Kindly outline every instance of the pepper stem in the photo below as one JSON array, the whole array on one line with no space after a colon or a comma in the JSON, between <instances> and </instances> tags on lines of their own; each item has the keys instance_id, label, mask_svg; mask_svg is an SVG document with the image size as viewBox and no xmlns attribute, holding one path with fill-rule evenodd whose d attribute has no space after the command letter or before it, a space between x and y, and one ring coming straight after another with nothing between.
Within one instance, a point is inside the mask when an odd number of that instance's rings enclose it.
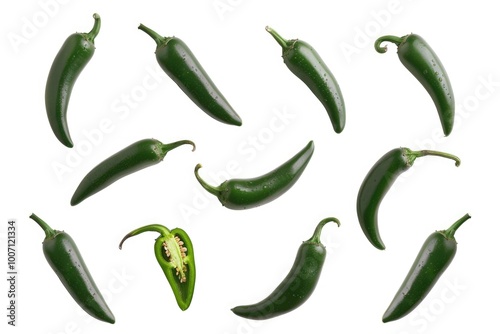
<instances>
[{"instance_id":1,"label":"pepper stem","mask_svg":"<svg viewBox=\"0 0 500 334\"><path fill-rule=\"evenodd\" d=\"M285 39L276 32L275 30L268 26L265 27L265 28L267 32L269 32L272 36L284 50L286 48L290 45L290 41L289 41Z\"/></svg>"},{"instance_id":2,"label":"pepper stem","mask_svg":"<svg viewBox=\"0 0 500 334\"><path fill-rule=\"evenodd\" d=\"M398 46L404 41L405 37L401 37L389 35L385 35L378 38L374 43L376 51L379 53L384 53L387 51L387 47L385 44L382 48L381 43L386 42L390 42L395 44Z\"/></svg>"},{"instance_id":3,"label":"pepper stem","mask_svg":"<svg viewBox=\"0 0 500 334\"><path fill-rule=\"evenodd\" d=\"M195 168L195 174L196 178L205 190L206 190L210 193L216 196L219 196L220 194L220 187L216 187L212 186L207 183L199 176L198 171L202 166L201 164L197 164Z\"/></svg>"},{"instance_id":4,"label":"pepper stem","mask_svg":"<svg viewBox=\"0 0 500 334\"><path fill-rule=\"evenodd\" d=\"M94 43L94 40L95 38L98 34L100 30L101 24L101 19L99 14L95 13L94 12L93 17L95 21L93 27L90 32L89 31L86 35L86 37L90 42Z\"/></svg>"},{"instance_id":5,"label":"pepper stem","mask_svg":"<svg viewBox=\"0 0 500 334\"><path fill-rule=\"evenodd\" d=\"M467 213L461 218L454 223L446 230L441 232L445 237L447 239L454 240L454 235L457 229L466 221L472 217Z\"/></svg>"},{"instance_id":6,"label":"pepper stem","mask_svg":"<svg viewBox=\"0 0 500 334\"><path fill-rule=\"evenodd\" d=\"M124 237L121 241L119 245L119 249L122 249L122 246L126 239L148 231L161 233L160 234L165 237L169 234L170 234L170 230L165 227L165 226L157 224L150 224L152 225L147 225L136 229L130 232L126 235Z\"/></svg>"},{"instance_id":7,"label":"pepper stem","mask_svg":"<svg viewBox=\"0 0 500 334\"><path fill-rule=\"evenodd\" d=\"M340 225L340 221L336 218L332 217L328 217L320 221L316 227L313 234L311 238L306 241L307 242L315 243L319 244L321 243L320 238L323 226L329 222L335 222L339 227Z\"/></svg>"},{"instance_id":8,"label":"pepper stem","mask_svg":"<svg viewBox=\"0 0 500 334\"><path fill-rule=\"evenodd\" d=\"M161 150L163 155L164 155L168 152L182 145L188 144L192 146L192 151L195 151L196 148L195 143L189 140L181 140L175 142L161 145Z\"/></svg>"},{"instance_id":9,"label":"pepper stem","mask_svg":"<svg viewBox=\"0 0 500 334\"><path fill-rule=\"evenodd\" d=\"M410 166L411 165L412 165L416 158L422 157L425 156L439 156L441 157L450 159L455 161L455 166L459 167L461 162L460 160L457 156L447 153L438 151L430 150L412 151L408 149L406 149L406 154L408 158Z\"/></svg>"},{"instance_id":10,"label":"pepper stem","mask_svg":"<svg viewBox=\"0 0 500 334\"><path fill-rule=\"evenodd\" d=\"M151 37L153 38L153 39L157 44L157 46L159 46L164 43L167 39L167 37L161 35L149 28L145 26L141 23L138 28L146 33Z\"/></svg>"},{"instance_id":11,"label":"pepper stem","mask_svg":"<svg viewBox=\"0 0 500 334\"><path fill-rule=\"evenodd\" d=\"M56 231L53 229L44 221L36 215L33 213L28 217L30 218L36 222L43 230L45 232L46 238L46 239L51 238L57 235L57 231Z\"/></svg>"}]
</instances>

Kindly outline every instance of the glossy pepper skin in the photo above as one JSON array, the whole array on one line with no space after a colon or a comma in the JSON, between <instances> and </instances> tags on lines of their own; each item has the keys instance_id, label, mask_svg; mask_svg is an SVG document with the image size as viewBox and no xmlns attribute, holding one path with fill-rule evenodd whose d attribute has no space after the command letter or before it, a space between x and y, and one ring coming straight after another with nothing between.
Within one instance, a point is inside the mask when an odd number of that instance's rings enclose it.
<instances>
[{"instance_id":1,"label":"glossy pepper skin","mask_svg":"<svg viewBox=\"0 0 500 334\"><path fill-rule=\"evenodd\" d=\"M154 224L141 227L132 231L125 236L119 244L120 250L125 240L129 238L148 231L157 232L161 235L155 240L154 249L155 256L167 279L173 292L178 305L181 310L187 310L191 303L194 292L196 276L195 260L193 246L190 238L184 230L177 228L170 230L162 225Z\"/></svg>"},{"instance_id":2,"label":"glossy pepper skin","mask_svg":"<svg viewBox=\"0 0 500 334\"><path fill-rule=\"evenodd\" d=\"M263 175L254 178L246 179L233 179L227 180L218 186L212 186L208 184L199 176L198 171L202 166L199 163L195 168L195 176L204 189L216 196L224 207L236 210L241 210L253 208L270 202L281 196L295 184L302 174L311 158L314 151L314 142L310 141L303 149L283 164L271 171Z\"/></svg>"},{"instance_id":3,"label":"glossy pepper skin","mask_svg":"<svg viewBox=\"0 0 500 334\"><path fill-rule=\"evenodd\" d=\"M92 30L88 33L75 33L69 36L64 43L53 61L46 84L45 97L45 103L47 115L49 122L54 134L61 143L68 147L73 147L73 143L71 139L67 122L67 111L71 95L75 82L94 54L95 49L94 40L100 31L101 20L98 14L93 15L95 21Z\"/></svg>"},{"instance_id":4,"label":"glossy pepper skin","mask_svg":"<svg viewBox=\"0 0 500 334\"><path fill-rule=\"evenodd\" d=\"M233 307L232 312L237 315L248 319L263 320L279 316L289 312L301 306L312 294L318 282L326 256L326 247L320 242L320 237L323 226L329 222L334 222L340 227L340 223L336 218L328 217L319 222L311 238L303 242L299 248L294 262L288 274L273 292L263 300L255 304Z\"/></svg>"},{"instance_id":5,"label":"glossy pepper skin","mask_svg":"<svg viewBox=\"0 0 500 334\"><path fill-rule=\"evenodd\" d=\"M454 237L456 230L466 221L471 218L469 214L466 214L446 230L437 231L433 233L427 238L417 256L400 288L384 314L382 319L384 323L399 319L407 315L417 307L422 302L451 263L457 251L457 243Z\"/></svg>"},{"instance_id":6,"label":"glossy pepper skin","mask_svg":"<svg viewBox=\"0 0 500 334\"><path fill-rule=\"evenodd\" d=\"M242 123L241 119L218 89L187 45L180 39L176 37L164 37L140 23L139 29L143 31L153 38L157 45L156 54L156 59L163 70L181 89L199 108L213 118L223 123L233 125L240 126Z\"/></svg>"},{"instance_id":7,"label":"glossy pepper skin","mask_svg":"<svg viewBox=\"0 0 500 334\"><path fill-rule=\"evenodd\" d=\"M266 31L268 31L282 48L282 57L285 64L292 73L307 85L313 93L323 105L327 112L335 132L340 134L345 127L346 117L345 105L339 84L331 71L314 48L306 42L297 39L287 40L283 38L275 31L271 27L266 27Z\"/></svg>"},{"instance_id":8,"label":"glossy pepper skin","mask_svg":"<svg viewBox=\"0 0 500 334\"><path fill-rule=\"evenodd\" d=\"M430 155L439 156L454 160L457 167L460 165L460 158L447 153L429 150L413 151L407 148L396 148L388 152L379 159L373 166L365 177L359 189L357 200L357 213L359 222L363 232L372 245L378 249L383 250L385 246L380 236L378 226L378 213L379 207L383 199L398 177L400 175L411 167L416 159L420 157Z\"/></svg>"},{"instance_id":9,"label":"glossy pepper skin","mask_svg":"<svg viewBox=\"0 0 500 334\"><path fill-rule=\"evenodd\" d=\"M140 170L157 164L161 162L169 151L181 145L188 144L192 145L194 152L195 148L195 144L188 140L183 140L167 144L165 144L155 139L144 139L136 142L121 150L103 161L93 168L82 180L75 191L70 202L73 207L87 198L102 190L118 180L128 175Z\"/></svg>"},{"instance_id":10,"label":"glossy pepper skin","mask_svg":"<svg viewBox=\"0 0 500 334\"><path fill-rule=\"evenodd\" d=\"M450 134L454 124L455 106L454 95L449 77L441 61L433 50L421 36L414 34L410 34L402 37L392 36L383 36L377 39L375 43L376 52L383 53L387 52L387 47L381 47L381 43L386 42L390 42L395 43L398 47L398 55L401 62L424 87L432 99L437 109L443 131L446 137Z\"/></svg>"},{"instance_id":11,"label":"glossy pepper skin","mask_svg":"<svg viewBox=\"0 0 500 334\"><path fill-rule=\"evenodd\" d=\"M30 218L34 220L44 231L46 236L43 242L43 251L45 258L60 280L68 292L83 310L96 319L113 324L115 320L114 316L105 301L93 279L74 241L71 236L63 231L54 230L46 223L35 214L31 214Z\"/></svg>"}]
</instances>

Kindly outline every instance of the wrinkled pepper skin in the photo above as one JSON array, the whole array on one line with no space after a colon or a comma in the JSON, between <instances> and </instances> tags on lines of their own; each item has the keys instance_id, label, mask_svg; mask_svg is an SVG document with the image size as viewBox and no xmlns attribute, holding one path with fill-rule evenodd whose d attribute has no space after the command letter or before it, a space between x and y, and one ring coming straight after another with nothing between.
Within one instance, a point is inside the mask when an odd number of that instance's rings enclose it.
<instances>
[{"instance_id":1,"label":"wrinkled pepper skin","mask_svg":"<svg viewBox=\"0 0 500 334\"><path fill-rule=\"evenodd\" d=\"M397 148L391 150L382 156L372 167L365 177L359 189L356 204L358 220L362 230L367 238L374 247L381 250L386 249L379 233L378 222L378 210L383 199L398 177L412 166L416 158L428 155L433 155L455 160L456 167L460 165L460 158L446 153L428 150L416 151L412 151L407 148Z\"/></svg>"},{"instance_id":2,"label":"wrinkled pepper skin","mask_svg":"<svg viewBox=\"0 0 500 334\"><path fill-rule=\"evenodd\" d=\"M46 84L45 95L45 101L46 111L49 122L54 134L61 143L70 148L74 146L70 134L67 121L67 111L73 88L79 76L94 55L95 50L94 39L98 35L100 28L101 20L98 14L93 15L95 21L94 26L89 33L75 33L69 36L64 43L55 58L50 69Z\"/></svg>"},{"instance_id":3,"label":"wrinkled pepper skin","mask_svg":"<svg viewBox=\"0 0 500 334\"><path fill-rule=\"evenodd\" d=\"M204 189L216 196L224 207L235 210L241 210L253 208L266 204L278 198L291 188L295 184L302 174L310 160L314 151L314 142L310 141L303 149L283 164L271 171L263 175L254 178L246 179L230 179L215 187L208 184L199 176L198 171L201 167L199 163L195 168L195 176Z\"/></svg>"},{"instance_id":4,"label":"wrinkled pepper skin","mask_svg":"<svg viewBox=\"0 0 500 334\"><path fill-rule=\"evenodd\" d=\"M471 217L467 214L456 222L447 230L437 231L433 233L426 239L400 288L384 314L382 320L385 323L399 319L407 315L417 307L422 302L451 263L457 251L457 243L454 237L455 231L466 221Z\"/></svg>"},{"instance_id":5,"label":"wrinkled pepper skin","mask_svg":"<svg viewBox=\"0 0 500 334\"><path fill-rule=\"evenodd\" d=\"M206 72L198 60L186 44L180 39L176 37L164 37L140 23L139 29L143 31L153 38L157 44L156 54L156 58L161 68L199 108L213 118L223 123L238 126L242 126L242 120L216 86Z\"/></svg>"},{"instance_id":6,"label":"wrinkled pepper skin","mask_svg":"<svg viewBox=\"0 0 500 334\"><path fill-rule=\"evenodd\" d=\"M324 225L329 222L334 222L340 227L340 223L336 218L330 217L322 220L317 226L312 237L302 243L297 252L295 260L288 274L271 294L261 301L255 304L238 306L233 308L232 312L237 315L245 318L257 320L264 320L279 316L289 312L304 304L311 295L317 286L326 256L326 249L320 240L321 231Z\"/></svg>"},{"instance_id":7,"label":"wrinkled pepper skin","mask_svg":"<svg viewBox=\"0 0 500 334\"><path fill-rule=\"evenodd\" d=\"M285 64L292 73L302 81L303 81L325 108L327 112L335 132L340 134L345 126L346 119L345 102L339 84L331 71L317 52L311 45L304 41L298 39L286 40L270 27L266 27L266 31L268 31L282 48L282 57Z\"/></svg>"},{"instance_id":8,"label":"wrinkled pepper skin","mask_svg":"<svg viewBox=\"0 0 500 334\"><path fill-rule=\"evenodd\" d=\"M119 244L120 250L125 240L129 238L148 231L157 232L161 235L155 240L154 249L155 256L168 281L180 309L184 311L188 309L191 303L194 293L196 277L196 271L194 253L192 242L189 236L184 230L177 228L170 230L163 225L151 224L139 228L132 231L125 236Z\"/></svg>"},{"instance_id":9,"label":"wrinkled pepper skin","mask_svg":"<svg viewBox=\"0 0 500 334\"><path fill-rule=\"evenodd\" d=\"M74 206L80 203L84 200L102 190L122 178L140 170L157 164L161 162L169 151L181 145L187 144L191 145L195 150L195 144L188 140L184 140L166 144L152 138L138 141L121 150L103 161L93 168L82 180L75 191L71 199L70 204Z\"/></svg>"},{"instance_id":10,"label":"wrinkled pepper skin","mask_svg":"<svg viewBox=\"0 0 500 334\"><path fill-rule=\"evenodd\" d=\"M44 230L46 237L43 242L43 252L47 261L58 277L65 288L82 309L96 319L113 324L115 319L93 279L81 255L79 250L71 236L63 231L54 230L36 215L32 214L30 217Z\"/></svg>"},{"instance_id":11,"label":"wrinkled pepper skin","mask_svg":"<svg viewBox=\"0 0 500 334\"><path fill-rule=\"evenodd\" d=\"M376 50L380 53L385 53L388 48L379 46L381 43L386 41L394 43L398 46L398 56L401 62L426 90L432 99L438 112L442 128L445 136L448 136L452 131L454 123L455 109L455 104L454 95L451 83L447 73L442 63L434 51L421 36L414 34L410 34L402 37L390 36L381 36L375 43Z\"/></svg>"}]
</instances>

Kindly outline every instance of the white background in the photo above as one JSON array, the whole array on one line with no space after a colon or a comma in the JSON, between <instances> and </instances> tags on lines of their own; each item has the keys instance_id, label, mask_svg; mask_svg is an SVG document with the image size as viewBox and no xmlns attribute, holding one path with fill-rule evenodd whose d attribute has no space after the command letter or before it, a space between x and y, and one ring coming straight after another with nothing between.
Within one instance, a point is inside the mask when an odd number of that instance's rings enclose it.
<instances>
[{"instance_id":1,"label":"white background","mask_svg":"<svg viewBox=\"0 0 500 334\"><path fill-rule=\"evenodd\" d=\"M8 219L17 219L18 255L18 327L7 326L7 282L1 284L2 328L25 333L130 333L139 331L175 333L236 333L319 332L412 334L421 333L483 332L497 328L498 301L498 163L500 80L497 7L487 0L438 3L430 0L336 1L256 1L234 0L183 1L93 1L32 0L17 2L2 2L1 123L2 166L1 181L1 267L7 273L6 236ZM154 56L155 42L136 28L141 22L165 36L175 35L186 42L244 121L241 128L218 123L198 109L160 69ZM312 297L296 311L267 321L248 321L231 313L231 307L256 302L268 295L288 272L300 243L310 237L317 222L328 215L340 218L342 226L326 225L321 236L328 252L321 278ZM43 231L27 217L34 212L56 229L62 229L72 235L117 319L114 325L100 322L84 314L63 288L42 255ZM96 39L96 53L75 84L67 119L75 146L70 150L58 142L49 127L44 107L45 80L54 57L69 33L90 31L94 11L102 16L101 32ZM457 231L458 252L452 264L420 306L404 319L383 325L381 318L426 237L436 229L444 229L467 212L473 217ZM215 185L229 177L254 177L273 169L301 149L311 139L317 148L301 179L282 197L264 206L246 211L229 211L199 186L192 173L196 163L202 163L201 175ZM398 180L384 200L379 212L380 232L388 249L379 252L366 240L357 221L355 204L358 188L370 167L387 151L400 145L415 149L431 148L459 155L463 164L457 169L450 160L432 157L422 158ZM423 36L443 61L453 85L457 108L455 128L449 137L444 138L434 105L424 89L399 62L394 44L384 56L375 52L372 42L382 34L403 35L412 32ZM283 64L280 47L264 29L268 24L286 38L299 38L312 44L332 70L342 89L348 112L344 133L335 135L325 111L315 97ZM153 254L154 232L129 239L120 252L117 244L128 231L150 223L186 229L194 244L198 276L192 306L185 312L180 311ZM198 145L194 153L186 145L170 152L161 164L128 176L73 208L68 201L83 176L100 161L137 140L151 137L167 142L190 138Z\"/></svg>"}]
</instances>

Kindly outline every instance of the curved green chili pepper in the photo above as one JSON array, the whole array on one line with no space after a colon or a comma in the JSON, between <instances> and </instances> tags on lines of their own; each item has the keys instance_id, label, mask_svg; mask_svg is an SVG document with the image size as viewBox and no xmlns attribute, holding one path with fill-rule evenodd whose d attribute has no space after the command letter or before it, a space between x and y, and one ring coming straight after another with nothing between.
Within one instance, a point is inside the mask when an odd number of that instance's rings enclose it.
<instances>
[{"instance_id":1,"label":"curved green chili pepper","mask_svg":"<svg viewBox=\"0 0 500 334\"><path fill-rule=\"evenodd\" d=\"M357 202L357 213L360 225L365 235L374 247L383 250L385 247L378 232L378 209L384 197L399 175L409 169L417 158L429 155L439 156L454 160L457 167L460 165L460 159L453 155L446 153L431 150L413 151L407 148L397 148L388 152L377 161L368 173L362 183L358 193Z\"/></svg>"},{"instance_id":2,"label":"curved green chili pepper","mask_svg":"<svg viewBox=\"0 0 500 334\"><path fill-rule=\"evenodd\" d=\"M271 27L266 27L266 31L268 31L279 44L282 48L282 55L284 62L291 72L305 83L326 109L335 132L340 133L343 131L346 119L344 99L338 83L330 70L312 46L305 42L297 39L287 40L283 38L275 31Z\"/></svg>"},{"instance_id":3,"label":"curved green chili pepper","mask_svg":"<svg viewBox=\"0 0 500 334\"><path fill-rule=\"evenodd\" d=\"M191 141L187 140L183 140L167 144L164 144L155 139L144 139L136 142L121 150L103 161L93 168L82 180L73 195L70 202L72 206L76 205L96 193L102 190L123 177L140 170L157 164L162 161L168 152L181 145L188 144L193 145L193 152L195 149L195 144Z\"/></svg>"},{"instance_id":4,"label":"curved green chili pepper","mask_svg":"<svg viewBox=\"0 0 500 334\"><path fill-rule=\"evenodd\" d=\"M35 214L31 214L30 218L36 222L44 231L46 236L43 242L43 251L45 258L60 280L68 292L83 310L96 319L110 323L115 323L115 318L105 301L93 279L74 241L71 236L63 231L54 230L46 223Z\"/></svg>"},{"instance_id":5,"label":"curved green chili pepper","mask_svg":"<svg viewBox=\"0 0 500 334\"><path fill-rule=\"evenodd\" d=\"M196 105L211 117L223 123L239 126L242 124L241 119L212 81L206 72L192 52L182 40L176 37L164 37L140 23L139 29L143 31L153 38L157 44L156 55L156 59L163 70L181 89Z\"/></svg>"},{"instance_id":6,"label":"curved green chili pepper","mask_svg":"<svg viewBox=\"0 0 500 334\"><path fill-rule=\"evenodd\" d=\"M382 319L384 323L402 318L408 314L418 306L424 299L453 260L457 250L457 243L454 237L456 230L466 221L471 218L468 213L446 230L436 231L429 236L424 243L405 279L388 308L384 314Z\"/></svg>"},{"instance_id":7,"label":"curved green chili pepper","mask_svg":"<svg viewBox=\"0 0 500 334\"><path fill-rule=\"evenodd\" d=\"M375 48L378 53L386 53L387 47L381 47L381 43L386 42L390 42L395 43L398 47L398 55L401 62L414 76L423 86L431 97L437 109L445 136L447 136L451 133L454 122L455 106L453 90L445 68L435 53L421 36L414 34L410 34L402 37L390 36L383 36L377 39L375 43Z\"/></svg>"},{"instance_id":8,"label":"curved green chili pepper","mask_svg":"<svg viewBox=\"0 0 500 334\"><path fill-rule=\"evenodd\" d=\"M181 310L186 310L190 305L193 296L195 285L196 275L194 253L192 243L188 235L184 230L177 228L170 230L164 226L156 224L152 224L135 229L126 235L119 244L120 250L125 240L136 235L149 231L161 233L156 240L154 246L154 250L156 258L166 277L171 287L178 305Z\"/></svg>"},{"instance_id":9,"label":"curved green chili pepper","mask_svg":"<svg viewBox=\"0 0 500 334\"><path fill-rule=\"evenodd\" d=\"M280 166L269 172L261 176L249 179L233 179L227 180L218 186L212 186L208 184L198 175L198 170L202 167L199 163L195 168L195 176L204 189L213 195L217 196L222 205L230 209L239 210L253 208L271 202L283 194L291 188L299 178L305 169L314 151L314 144L311 140L305 147L294 156Z\"/></svg>"},{"instance_id":10,"label":"curved green chili pepper","mask_svg":"<svg viewBox=\"0 0 500 334\"><path fill-rule=\"evenodd\" d=\"M326 256L326 247L320 242L320 237L323 226L329 222L334 222L340 227L340 223L336 218L328 217L319 222L311 238L303 242L299 248L294 262L288 274L273 292L267 297L258 303L250 305L238 306L232 309L233 313L239 316L250 319L263 320L282 315L295 309L302 305L312 294L318 282Z\"/></svg>"},{"instance_id":11,"label":"curved green chili pepper","mask_svg":"<svg viewBox=\"0 0 500 334\"><path fill-rule=\"evenodd\" d=\"M45 102L46 110L49 122L54 134L61 143L68 147L73 147L73 143L71 139L67 123L67 111L69 102L73 87L78 77L92 57L95 50L94 40L100 31L101 20L99 14L94 14L93 17L95 21L92 30L88 33L75 33L69 36L64 43L53 61L47 80L45 94Z\"/></svg>"}]
</instances>

